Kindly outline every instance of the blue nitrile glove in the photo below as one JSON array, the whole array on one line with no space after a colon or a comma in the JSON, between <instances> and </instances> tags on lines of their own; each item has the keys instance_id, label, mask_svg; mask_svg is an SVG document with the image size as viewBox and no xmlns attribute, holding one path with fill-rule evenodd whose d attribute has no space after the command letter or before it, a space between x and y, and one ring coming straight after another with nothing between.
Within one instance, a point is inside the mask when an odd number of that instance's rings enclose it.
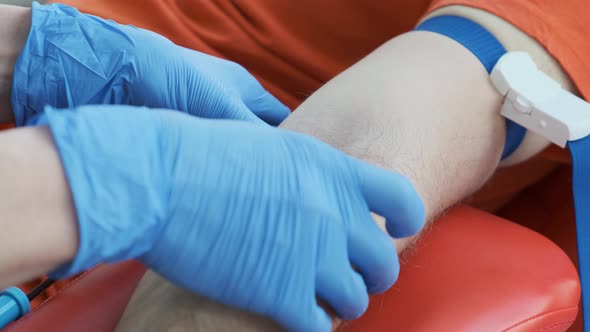
<instances>
[{"instance_id":1,"label":"blue nitrile glove","mask_svg":"<svg viewBox=\"0 0 590 332\"><path fill-rule=\"evenodd\" d=\"M223 303L271 317L291 331L330 331L331 319L316 302L316 294L332 306L341 318L350 319L360 316L368 305L367 292L382 292L393 284L400 269L392 240L376 226L370 215L371 210L385 217L392 237L404 237L414 234L424 225L425 213L421 199L407 179L350 157L313 138L281 129L238 121L200 119L175 112L120 106L86 106L73 111L48 108L40 123L49 124L71 188L79 222L80 245L75 260L54 272L52 277L64 277L101 263L136 258L177 285Z\"/></svg>"},{"instance_id":2,"label":"blue nitrile glove","mask_svg":"<svg viewBox=\"0 0 590 332\"><path fill-rule=\"evenodd\" d=\"M69 107L92 104L124 104L177 110L201 117L260 121L257 117L273 125L280 123L289 113L289 109L270 94L241 65L175 45L169 40L153 32L119 24L79 12L74 8L62 4L42 5L34 3L32 9L32 26L27 42L14 68L12 101L16 124L21 127L35 114L42 112L44 106Z\"/></svg>"}]
</instances>

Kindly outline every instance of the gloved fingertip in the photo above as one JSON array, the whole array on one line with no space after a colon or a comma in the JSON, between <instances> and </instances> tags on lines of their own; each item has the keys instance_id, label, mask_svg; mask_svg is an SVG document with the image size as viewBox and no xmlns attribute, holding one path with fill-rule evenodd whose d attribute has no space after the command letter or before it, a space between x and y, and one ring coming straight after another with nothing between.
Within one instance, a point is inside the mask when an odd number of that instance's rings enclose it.
<instances>
[{"instance_id":1,"label":"gloved fingertip","mask_svg":"<svg viewBox=\"0 0 590 332\"><path fill-rule=\"evenodd\" d=\"M402 195L407 199L400 204L386 216L386 229L391 236L395 238L405 238L416 234L424 227L426 220L426 213L423 201L413 186L408 180L404 178L405 185L400 185L400 191L406 192Z\"/></svg>"},{"instance_id":2,"label":"gloved fingertip","mask_svg":"<svg viewBox=\"0 0 590 332\"><path fill-rule=\"evenodd\" d=\"M332 320L328 313L324 309L317 305L315 312L314 326L310 326L308 330L306 326L300 331L309 331L326 332L330 332L332 329Z\"/></svg>"},{"instance_id":3,"label":"gloved fingertip","mask_svg":"<svg viewBox=\"0 0 590 332\"><path fill-rule=\"evenodd\" d=\"M267 112L259 115L266 123L273 126L277 126L281 123L288 117L291 112L289 108L288 108L277 100L276 106L271 109Z\"/></svg>"},{"instance_id":4,"label":"gloved fingertip","mask_svg":"<svg viewBox=\"0 0 590 332\"><path fill-rule=\"evenodd\" d=\"M396 238L401 237L406 237L414 234L420 230L424 225L425 221L425 207L423 201L417 191L412 184L407 178L400 174L388 171L384 169L361 162L363 164L359 168L364 196L371 210L381 216L385 217L387 229L389 234Z\"/></svg>"},{"instance_id":5,"label":"gloved fingertip","mask_svg":"<svg viewBox=\"0 0 590 332\"><path fill-rule=\"evenodd\" d=\"M361 275L355 272L354 276L354 280L357 284L356 288L363 290L362 294L356 297L356 301L354 310L350 312L350 316L349 316L351 320L357 319L363 315L366 311L368 307L369 303L369 299L367 291L367 287Z\"/></svg>"},{"instance_id":6,"label":"gloved fingertip","mask_svg":"<svg viewBox=\"0 0 590 332\"><path fill-rule=\"evenodd\" d=\"M204 117L215 119L224 119L242 121L258 124L265 124L265 122L251 112L249 108L241 101L235 102L225 109L223 109L219 112L214 114L210 114Z\"/></svg>"},{"instance_id":7,"label":"gloved fingertip","mask_svg":"<svg viewBox=\"0 0 590 332\"><path fill-rule=\"evenodd\" d=\"M386 219L386 227L388 234L394 238L403 238L411 236L417 234L424 226L425 222L425 218L424 213L419 213L424 210L422 209L415 208L410 211L405 211L410 213L401 214L394 219Z\"/></svg>"},{"instance_id":8,"label":"gloved fingertip","mask_svg":"<svg viewBox=\"0 0 590 332\"><path fill-rule=\"evenodd\" d=\"M245 102L252 112L261 119L268 124L273 126L277 126L288 117L291 112L289 108L282 103L275 97L266 90L262 96L254 100Z\"/></svg>"},{"instance_id":9,"label":"gloved fingertip","mask_svg":"<svg viewBox=\"0 0 590 332\"><path fill-rule=\"evenodd\" d=\"M400 267L399 260L396 259L394 264L388 265L388 271L382 274L380 279L376 281L372 284L367 286L369 294L379 294L384 292L391 288L397 280L399 276L400 271Z\"/></svg>"}]
</instances>

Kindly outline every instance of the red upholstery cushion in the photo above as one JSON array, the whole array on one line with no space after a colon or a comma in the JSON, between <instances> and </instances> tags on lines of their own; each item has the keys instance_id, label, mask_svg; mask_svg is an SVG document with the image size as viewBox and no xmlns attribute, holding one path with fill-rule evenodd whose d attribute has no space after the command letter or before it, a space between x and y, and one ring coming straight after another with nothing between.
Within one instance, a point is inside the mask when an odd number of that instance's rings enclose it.
<instances>
[{"instance_id":1,"label":"red upholstery cushion","mask_svg":"<svg viewBox=\"0 0 590 332\"><path fill-rule=\"evenodd\" d=\"M118 264L101 266L83 274L61 290L54 296L39 306L33 311L16 322L6 327L2 332L29 332L33 331L54 332L105 332L114 330L137 284L145 272L145 268L137 262L124 262Z\"/></svg>"},{"instance_id":2,"label":"red upholstery cushion","mask_svg":"<svg viewBox=\"0 0 590 332\"><path fill-rule=\"evenodd\" d=\"M360 319L347 325L346 332L377 331L473 331L548 332L565 331L576 318L580 294L580 286L577 272L571 261L560 248L544 237L526 228L472 208L462 207L453 210L435 224L428 234L422 238L416 249L403 266L399 280L390 291L372 299L368 312Z\"/></svg>"},{"instance_id":3,"label":"red upholstery cushion","mask_svg":"<svg viewBox=\"0 0 590 332\"><path fill-rule=\"evenodd\" d=\"M433 226L423 237L413 254L405 259L399 280L391 290L384 294L373 298L367 314L360 319L345 326L346 332L411 331L500 331L521 332L526 331L545 332L564 331L577 316L580 288L576 270L565 254L551 242L533 231L472 208L460 207L450 212ZM136 263L123 263L118 265L100 267L83 275L33 312L7 328L7 332L43 331L48 332L101 332L112 331L143 272L143 267Z\"/></svg>"}]
</instances>

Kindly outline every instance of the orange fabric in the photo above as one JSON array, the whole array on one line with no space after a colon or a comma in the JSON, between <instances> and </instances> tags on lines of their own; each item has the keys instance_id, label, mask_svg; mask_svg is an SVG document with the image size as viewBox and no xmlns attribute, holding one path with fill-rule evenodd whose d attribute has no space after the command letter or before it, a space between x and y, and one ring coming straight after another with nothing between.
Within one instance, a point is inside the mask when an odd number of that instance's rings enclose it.
<instances>
[{"instance_id":1,"label":"orange fabric","mask_svg":"<svg viewBox=\"0 0 590 332\"><path fill-rule=\"evenodd\" d=\"M293 1L249 0L191 1L157 0L126 1L112 0L66 0L61 2L72 5L85 12L146 28L162 34L181 45L239 62L261 79L267 88L293 107L329 79L361 58L387 40L411 29L425 12L448 5L459 4L480 8L504 18L538 40L562 65L585 97L590 97L590 41L585 34L590 16L590 4L585 0L560 1L548 0L420 0L363 2L331 0L318 1L310 0Z\"/></svg>"},{"instance_id":2,"label":"orange fabric","mask_svg":"<svg viewBox=\"0 0 590 332\"><path fill-rule=\"evenodd\" d=\"M583 98L590 101L590 40L588 36L588 22L590 22L590 2L583 0L557 1L551 0L432 0L430 11L449 5L463 5L481 9L499 16L525 32L536 40L559 62L576 86ZM569 159L569 153L565 150L557 150L552 148L546 157L562 161Z\"/></svg>"},{"instance_id":3,"label":"orange fabric","mask_svg":"<svg viewBox=\"0 0 590 332\"><path fill-rule=\"evenodd\" d=\"M583 0L560 1L550 0L433 0L428 10L432 11L447 5L463 5L481 9L496 15L506 20L535 39L558 61L574 83L583 98L590 101L590 40L588 36L588 22L590 22L590 2ZM512 194L523 189L523 178L532 180L534 176L531 171L538 175L543 169L539 167L532 169L531 163L539 164L539 158L546 160L541 166L547 168L552 163L554 168L562 164L571 164L569 152L556 146L550 146L534 160L523 165L500 171L494 180L501 179L488 185L489 190L479 194L476 201L486 207L490 205L489 198L495 195L504 197L503 203L509 198L508 194ZM536 206L521 206L516 204L523 215L546 210L550 213L563 210L561 205L550 205L555 211L550 208L540 209ZM571 180L563 182L562 186L566 191L571 192ZM491 205L497 207L500 201L492 201ZM568 221L574 220L573 214L568 218L564 219ZM537 183L538 178L528 184ZM544 191L549 193L555 188ZM569 238L572 245L576 243ZM549 174L549 169L544 170ZM571 200L567 206L571 205Z\"/></svg>"},{"instance_id":4,"label":"orange fabric","mask_svg":"<svg viewBox=\"0 0 590 332\"><path fill-rule=\"evenodd\" d=\"M465 5L485 10L498 16L511 23L538 41L550 54L554 56L563 67L577 87L583 97L588 100L590 96L590 40L588 36L588 22L590 22L590 3L586 0L571 0L565 1L543 0L433 0L429 11L448 5Z\"/></svg>"},{"instance_id":5,"label":"orange fabric","mask_svg":"<svg viewBox=\"0 0 590 332\"><path fill-rule=\"evenodd\" d=\"M65 0L64 2L92 14L149 29L161 33L180 45L239 62L260 79L264 86L293 109L324 83L386 41L413 28L425 13L447 5L459 4L483 9L504 18L535 38L560 62L584 96L590 96L590 40L585 37L585 22L590 21L590 4L585 0L560 1L546 0L501 0L497 1L477 0L420 0L364 2L331 0L319 1L308 0L296 1L250 0L188 1L158 0L125 1L113 0ZM523 187L523 172L517 168L502 171L503 184L510 184L512 179L519 184L490 194L503 197L494 202L482 202L484 207L498 206ZM554 167L569 157L566 150L550 149L543 157L555 162ZM533 178L531 184L539 179Z\"/></svg>"},{"instance_id":6,"label":"orange fabric","mask_svg":"<svg viewBox=\"0 0 590 332\"><path fill-rule=\"evenodd\" d=\"M186 47L239 62L258 78L267 89L293 109L324 83L386 41L413 28L420 18L429 11L448 5L459 4L483 9L502 17L535 38L561 63L583 96L590 97L590 39L586 38L587 24L590 20L590 3L586 0L556 1L550 0L433 0L377 1L308 0L292 1L260 0L228 0L206 1L174 0L63 0L62 2L76 7L85 12L155 31ZM474 204L494 211L528 186L539 181L561 164L568 161L567 153L552 146L538 158L524 165L500 171L489 185L472 200Z\"/></svg>"},{"instance_id":7,"label":"orange fabric","mask_svg":"<svg viewBox=\"0 0 590 332\"><path fill-rule=\"evenodd\" d=\"M324 83L346 68L350 66L384 42L402 33L412 29L429 4L431 0L379 1L302 0L296 1L254 0L185 1L162 0L67 0L59 1L76 7L82 11L155 31L186 47L239 62L257 77L269 91L291 107L295 107Z\"/></svg>"}]
</instances>

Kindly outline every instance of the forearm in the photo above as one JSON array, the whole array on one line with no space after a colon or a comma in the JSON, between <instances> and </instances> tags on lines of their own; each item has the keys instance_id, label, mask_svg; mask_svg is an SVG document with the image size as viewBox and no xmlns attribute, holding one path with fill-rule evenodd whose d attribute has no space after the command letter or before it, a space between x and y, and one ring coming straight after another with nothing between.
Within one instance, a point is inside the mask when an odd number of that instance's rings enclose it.
<instances>
[{"instance_id":1,"label":"forearm","mask_svg":"<svg viewBox=\"0 0 590 332\"><path fill-rule=\"evenodd\" d=\"M13 73L13 69L17 59L23 47L30 29L31 19L30 8L5 5L0 5L0 123L9 123L13 121L12 109L10 99Z\"/></svg>"},{"instance_id":2,"label":"forearm","mask_svg":"<svg viewBox=\"0 0 590 332\"><path fill-rule=\"evenodd\" d=\"M504 121L498 114L501 98L490 84L486 71L476 58L460 45L445 37L426 32L411 32L390 41L328 83L313 95L284 123L283 127L313 135L352 155L404 174L411 179L424 200L429 218L434 218L447 208L463 199L481 187L497 167L504 143L505 127ZM400 251L406 245L407 241L400 244Z\"/></svg>"},{"instance_id":3,"label":"forearm","mask_svg":"<svg viewBox=\"0 0 590 332\"><path fill-rule=\"evenodd\" d=\"M498 163L503 145L504 123L497 113L500 101L476 59L471 59L469 54L433 34L417 33L397 38L328 83L306 100L280 127L312 135L356 157L405 174L410 178L424 198L430 219L478 188L493 171ZM148 274L136 292L119 325L118 332L136 329L139 324L148 330L170 329L169 322L174 322L173 327L181 331L232 328L233 323L245 330L262 330L268 321L211 303L179 290L152 274ZM396 242L399 251L406 247L409 240ZM437 47L438 54L430 54L430 47ZM158 315L145 314L151 311Z\"/></svg>"},{"instance_id":4,"label":"forearm","mask_svg":"<svg viewBox=\"0 0 590 332\"><path fill-rule=\"evenodd\" d=\"M48 127L36 127L8 131L0 133L0 196L0 202L2 238L0 242L0 288L43 274L73 258L78 245L76 219L71 195L58 154Z\"/></svg>"}]
</instances>

